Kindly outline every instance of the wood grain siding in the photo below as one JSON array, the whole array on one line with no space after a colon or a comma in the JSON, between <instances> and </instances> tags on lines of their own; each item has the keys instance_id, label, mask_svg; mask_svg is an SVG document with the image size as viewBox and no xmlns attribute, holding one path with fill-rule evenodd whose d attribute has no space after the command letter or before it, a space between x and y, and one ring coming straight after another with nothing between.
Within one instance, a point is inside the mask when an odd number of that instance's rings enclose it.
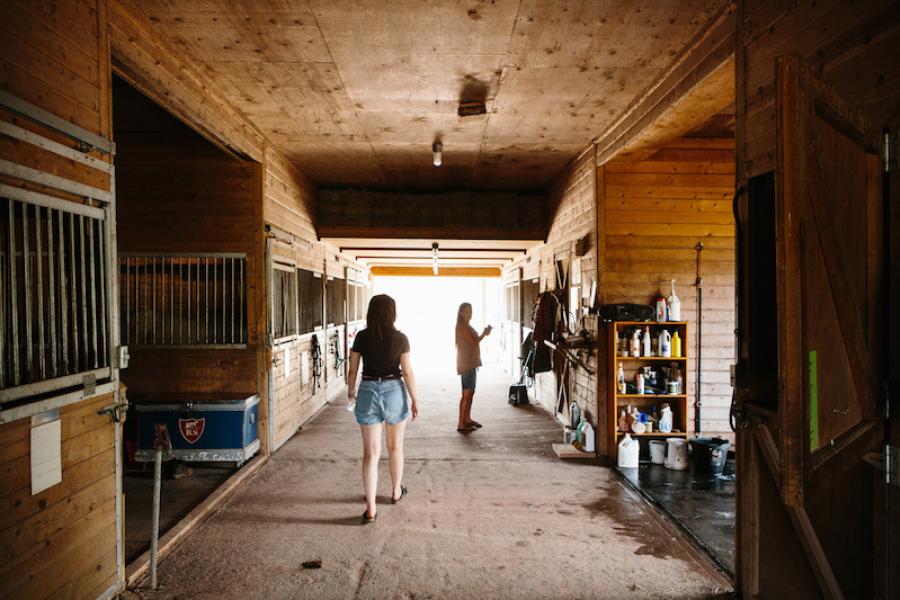
<instances>
[{"instance_id":1,"label":"wood grain siding","mask_svg":"<svg viewBox=\"0 0 900 600\"><path fill-rule=\"evenodd\" d=\"M261 133L251 124L225 99L215 84L171 43L157 35L148 19L139 10L140 3L129 0L109 0L109 38L114 71L136 88L164 107L212 142L230 152L262 162L265 141Z\"/></svg>"},{"instance_id":2,"label":"wood grain siding","mask_svg":"<svg viewBox=\"0 0 900 600\"><path fill-rule=\"evenodd\" d=\"M508 280L521 267L523 281L540 277L542 290L556 290L555 260L571 260L575 257L575 242L583 238L588 238L586 255L580 257L582 285L589 286L596 277L595 206L595 184L592 151L586 151L563 172L550 191L551 221L546 243L530 250L504 270L504 281ZM586 361L595 374L591 376L581 368L571 370L567 388L570 400L575 400L597 430L598 436L602 436L605 429L605 412L597 408L597 377L603 377L604 367L594 352ZM553 415L556 409L558 382L553 371L537 375L533 392L534 399ZM589 316L584 323L591 335L597 335L597 319ZM520 349L516 346L507 349L517 356ZM531 307L526 305L522 310L530 311ZM599 447L604 447L602 441L598 439Z\"/></svg>"},{"instance_id":3,"label":"wood grain siding","mask_svg":"<svg viewBox=\"0 0 900 600\"><path fill-rule=\"evenodd\" d=\"M653 303L660 290L668 290L669 281L675 278L683 315L693 336L696 331L696 242L704 242L701 266L704 284L702 388L702 427L704 434L732 436L727 417L731 398L729 371L733 358L734 300L734 230L731 205L734 187L734 140L684 137L650 153L649 159L639 162L611 162L593 172L593 153L589 150L563 174L552 191L555 208L547 241L504 269L505 280L521 267L523 281L540 277L544 290L555 287L554 259L574 258L574 241L588 236L587 252L581 259L582 287L597 279L599 302ZM598 448L606 449L606 347L603 343L587 362L596 374L591 376L581 369L573 370L568 381L570 398L575 399L598 428ZM558 379L553 373L538 375L533 397L551 412L555 411ZM590 333L605 340L606 328L591 316L584 322ZM689 394L693 397L696 374L691 370ZM689 355L696 356L696 338L690 339ZM688 417L693 429L693 407Z\"/></svg>"},{"instance_id":4,"label":"wood grain siding","mask_svg":"<svg viewBox=\"0 0 900 600\"><path fill-rule=\"evenodd\" d=\"M0 426L0 531L0 598L41 598L48 597L95 598L114 584L116 578L115 479L115 435L108 416L96 414L98 409L115 401L112 394L92 398L60 410L62 430L62 482L35 495L31 495L30 452L30 420L24 419Z\"/></svg>"},{"instance_id":5,"label":"wood grain siding","mask_svg":"<svg viewBox=\"0 0 900 600\"><path fill-rule=\"evenodd\" d=\"M298 268L323 273L322 284L328 276L344 279L346 267L350 266L364 273L365 267L342 255L336 247L318 241L315 221L317 197L316 187L302 172L270 145L266 150L265 172L264 221L275 228L270 236L270 246L273 256L292 261ZM304 333L294 339L277 344L271 351L273 404L275 435L275 448L279 447L320 410L329 399L340 393L345 384L343 374L335 372L333 355L330 351L329 340L334 328ZM319 384L314 386L312 376L312 336L316 337L323 356L323 373ZM301 379L305 360L311 378L304 384ZM290 372L285 369L285 353L289 354ZM342 326L338 331L340 338L344 339L345 332ZM319 309L324 323L324 304ZM342 351L346 359L346 347Z\"/></svg>"},{"instance_id":6,"label":"wood grain siding","mask_svg":"<svg viewBox=\"0 0 900 600\"><path fill-rule=\"evenodd\" d=\"M671 279L676 279L676 290L681 301L682 319L688 322L688 362L689 429L693 431L697 344L697 253L694 248L698 242L703 243L700 266L703 286L701 401L701 428L704 435L733 436L727 419L731 400L730 367L734 360L735 295L734 226L732 208L734 189L734 140L681 138L640 162L610 162L603 166L605 185L605 242L604 301L652 304L659 293L668 297Z\"/></svg>"},{"instance_id":7,"label":"wood grain siding","mask_svg":"<svg viewBox=\"0 0 900 600\"><path fill-rule=\"evenodd\" d=\"M97 409L116 402L114 394L91 398L60 408L62 482L35 495L31 495L30 419L23 419L0 425L0 598L96 598L117 584L117 566L115 426L109 417L97 415ZM105 0L38 2L14 0L0 3L0 89L86 131L108 139L111 135L110 80ZM110 190L110 177L101 171L4 135L0 136L0 158L103 190ZM79 145L73 138L11 113L0 110L0 120L74 149ZM18 187L29 188L70 201L84 203L84 199L54 188L3 177L3 182ZM85 154L109 162L109 156L93 150Z\"/></svg>"},{"instance_id":8,"label":"wood grain siding","mask_svg":"<svg viewBox=\"0 0 900 600\"><path fill-rule=\"evenodd\" d=\"M741 167L746 178L773 170L775 166L775 58L795 53L821 71L826 79L857 106L871 116L872 123L898 126L897 106L900 101L900 75L895 67L900 34L897 23L900 18L900 7L892 0L866 0L862 2L845 2L837 1L786 3L770 0L745 3L739 16L738 78L746 93L738 98L737 110L743 133L737 143L741 145Z\"/></svg>"}]
</instances>

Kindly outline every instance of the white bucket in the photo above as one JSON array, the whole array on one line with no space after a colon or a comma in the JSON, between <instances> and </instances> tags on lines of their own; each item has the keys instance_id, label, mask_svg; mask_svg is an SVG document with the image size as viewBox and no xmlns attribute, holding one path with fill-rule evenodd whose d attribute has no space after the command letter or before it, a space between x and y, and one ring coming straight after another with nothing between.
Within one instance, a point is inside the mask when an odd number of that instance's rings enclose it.
<instances>
[{"instance_id":1,"label":"white bucket","mask_svg":"<svg viewBox=\"0 0 900 600\"><path fill-rule=\"evenodd\" d=\"M632 438L627 432L618 445L617 467L622 468L638 468L639 464L639 458L640 446L638 440Z\"/></svg>"},{"instance_id":2,"label":"white bucket","mask_svg":"<svg viewBox=\"0 0 900 600\"><path fill-rule=\"evenodd\" d=\"M651 462L654 464L664 464L666 456L666 442L659 440L651 440L649 443L649 447L651 458Z\"/></svg>"},{"instance_id":3,"label":"white bucket","mask_svg":"<svg viewBox=\"0 0 900 600\"><path fill-rule=\"evenodd\" d=\"M688 450L687 441L682 438L666 438L668 449L665 461L665 468L673 470L688 470Z\"/></svg>"}]
</instances>

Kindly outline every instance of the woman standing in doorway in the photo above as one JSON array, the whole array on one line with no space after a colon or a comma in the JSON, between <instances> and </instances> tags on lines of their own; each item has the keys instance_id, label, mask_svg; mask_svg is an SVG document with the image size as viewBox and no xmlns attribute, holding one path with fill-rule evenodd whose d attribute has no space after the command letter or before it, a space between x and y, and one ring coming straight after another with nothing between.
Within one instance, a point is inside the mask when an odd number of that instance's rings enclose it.
<instances>
[{"instance_id":1,"label":"woman standing in doorway","mask_svg":"<svg viewBox=\"0 0 900 600\"><path fill-rule=\"evenodd\" d=\"M471 431L482 427L482 425L471 418L471 410L476 384L477 370L482 364L480 354L480 343L491 331L491 327L487 325L480 336L469 324L472 317L472 305L466 302L459 305L455 336L457 351L457 370L461 377L462 391L459 410L458 431Z\"/></svg>"},{"instance_id":2,"label":"woman standing in doorway","mask_svg":"<svg viewBox=\"0 0 900 600\"><path fill-rule=\"evenodd\" d=\"M377 516L376 496L383 424L386 424L392 486L391 503L399 503L409 492L402 484L404 461L403 445L406 423L411 414L414 421L419 417L414 375L410 362L410 348L408 338L395 328L396 312L395 302L389 295L375 295L369 302L366 328L357 334L350 355L348 386L348 400L355 403L355 415L362 432L363 448L363 466L362 470L366 501L366 509L362 516L364 523L373 522ZM363 365L362 379L357 393L356 383L361 357Z\"/></svg>"}]
</instances>

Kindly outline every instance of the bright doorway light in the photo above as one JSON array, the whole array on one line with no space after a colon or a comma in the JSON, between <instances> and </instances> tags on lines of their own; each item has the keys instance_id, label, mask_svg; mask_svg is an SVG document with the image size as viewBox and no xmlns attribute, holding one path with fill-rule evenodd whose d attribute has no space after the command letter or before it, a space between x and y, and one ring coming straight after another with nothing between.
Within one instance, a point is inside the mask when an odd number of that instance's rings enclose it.
<instances>
[{"instance_id":1,"label":"bright doorway light","mask_svg":"<svg viewBox=\"0 0 900 600\"><path fill-rule=\"evenodd\" d=\"M456 317L459 305L464 301L473 304L473 317L471 325L480 333L487 324L493 325L495 331L481 343L482 360L485 365L499 361L500 278L448 277L376 277L373 281L373 294L389 294L397 302L397 326L410 340L413 365L417 372L455 375L456 362L455 335Z\"/></svg>"}]
</instances>

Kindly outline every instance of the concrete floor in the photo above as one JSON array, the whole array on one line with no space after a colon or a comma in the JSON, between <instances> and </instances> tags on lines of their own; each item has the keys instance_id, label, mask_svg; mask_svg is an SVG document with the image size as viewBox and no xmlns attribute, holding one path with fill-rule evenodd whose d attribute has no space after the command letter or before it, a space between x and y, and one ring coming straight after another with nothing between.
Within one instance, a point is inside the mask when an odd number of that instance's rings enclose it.
<instances>
[{"instance_id":1,"label":"concrete floor","mask_svg":"<svg viewBox=\"0 0 900 600\"><path fill-rule=\"evenodd\" d=\"M199 504L235 472L235 469L224 466L195 464L190 467L191 474L180 479L163 478L161 482L160 523L160 536L167 531ZM133 469L126 470L123 479L123 489L125 496L125 560L127 564L149 549L152 526L153 471L152 464L143 470Z\"/></svg>"},{"instance_id":2,"label":"concrete floor","mask_svg":"<svg viewBox=\"0 0 900 600\"><path fill-rule=\"evenodd\" d=\"M519 599L634 598L706 598L724 596L727 590L686 548L686 541L671 536L651 515L647 504L608 468L558 460L549 446L561 438L560 427L548 414L533 406L513 408L505 403L507 377L489 367L480 373L473 414L485 429L465 435L455 431L458 380L450 375L420 374L421 419L409 427L406 453L408 497L401 505L382 504L375 524L359 525L363 508L358 427L340 401L330 406L281 449L221 509L160 565L160 591L135 590L127 597L166 598L515 598ZM381 501L390 495L386 458L381 469Z\"/></svg>"},{"instance_id":3,"label":"concrete floor","mask_svg":"<svg viewBox=\"0 0 900 600\"><path fill-rule=\"evenodd\" d=\"M736 487L733 478L723 478L710 474L670 470L659 464L641 464L639 468L620 469L623 475L693 535L698 544L711 554L723 569L734 573L735 520L736 516Z\"/></svg>"}]
</instances>

